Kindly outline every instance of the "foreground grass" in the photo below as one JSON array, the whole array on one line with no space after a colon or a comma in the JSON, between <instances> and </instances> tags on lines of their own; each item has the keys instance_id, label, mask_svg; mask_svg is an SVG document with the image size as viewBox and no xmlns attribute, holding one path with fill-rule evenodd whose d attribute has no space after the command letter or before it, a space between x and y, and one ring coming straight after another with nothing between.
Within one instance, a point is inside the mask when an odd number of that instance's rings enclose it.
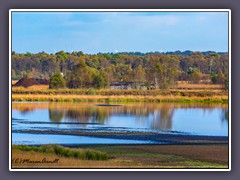
<instances>
[{"instance_id":1,"label":"foreground grass","mask_svg":"<svg viewBox=\"0 0 240 180\"><path fill-rule=\"evenodd\" d=\"M29 151L40 152L50 154L55 154L59 156L66 157L71 157L86 160L107 160L108 158L107 154L102 152L93 150L85 149L79 149L69 148L57 145L51 145L35 146L20 145L20 146L13 145L13 149L18 150L25 151Z\"/></svg>"},{"instance_id":2,"label":"foreground grass","mask_svg":"<svg viewBox=\"0 0 240 180\"><path fill-rule=\"evenodd\" d=\"M12 157L13 161L12 166L16 168L22 168L26 167L30 168L35 167L50 168L48 167L61 168L228 168L227 151L227 146L222 145L216 146L209 146L207 145L203 146L199 145L197 146L129 146L101 146L81 147L81 151L91 148L91 150L95 152L99 152L107 154L109 158L104 160L84 160L70 156L70 157L63 156L59 154L53 153L42 152L42 150L36 150L32 147L13 146L12 151ZM59 159L58 163L53 164L45 163L40 163L36 164L32 163L25 163L19 164L14 161L15 158L28 159L34 161L38 161L44 158L50 160ZM69 149L79 150L79 148L66 148ZM37 148L42 149L42 146Z\"/></svg>"}]
</instances>

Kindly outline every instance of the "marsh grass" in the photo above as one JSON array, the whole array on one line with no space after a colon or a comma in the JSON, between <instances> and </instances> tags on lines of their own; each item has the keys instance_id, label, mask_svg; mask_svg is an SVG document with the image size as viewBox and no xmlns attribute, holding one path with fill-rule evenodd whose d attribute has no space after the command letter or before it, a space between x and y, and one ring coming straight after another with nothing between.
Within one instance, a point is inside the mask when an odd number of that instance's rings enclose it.
<instances>
[{"instance_id":1,"label":"marsh grass","mask_svg":"<svg viewBox=\"0 0 240 180\"><path fill-rule=\"evenodd\" d=\"M78 149L65 147L58 145L48 145L36 146L18 145L20 146L13 145L13 147L12 148L16 150L27 151L31 151L44 153L51 154L55 154L59 156L71 158L75 158L85 160L106 160L108 159L108 155L106 153L94 150L84 149Z\"/></svg>"},{"instance_id":2,"label":"marsh grass","mask_svg":"<svg viewBox=\"0 0 240 180\"><path fill-rule=\"evenodd\" d=\"M165 96L169 95L173 95L175 96L177 95L186 96L190 95L195 96L203 96L222 95L226 95L227 91L219 89L169 89L143 90L139 90L135 89L129 90L121 90L101 89L92 89L94 88L86 89L70 89L66 88L55 90L57 89L49 89L45 87L47 86L42 85L38 85L36 86L32 86L28 88L20 87L13 87L12 89L12 93L15 94L36 94L55 95L59 95L57 94L66 95L103 95L107 96L116 95L141 95L146 96L153 95L151 96L161 95Z\"/></svg>"},{"instance_id":3,"label":"marsh grass","mask_svg":"<svg viewBox=\"0 0 240 180\"><path fill-rule=\"evenodd\" d=\"M13 80L11 81L12 85L14 85L19 81L17 80Z\"/></svg>"},{"instance_id":4,"label":"marsh grass","mask_svg":"<svg viewBox=\"0 0 240 180\"><path fill-rule=\"evenodd\" d=\"M181 84L180 88L171 89L153 90L138 90L134 89L130 90L122 90L100 89L92 89L94 88L86 89L71 89L65 88L56 90L54 89L50 89L45 85L39 85L31 86L27 88L21 87L12 87L12 101L39 101L62 102L103 102L107 103L114 102L182 102L180 103L189 102L226 103L228 103L228 92L222 89L220 89L219 85L199 84L197 85Z\"/></svg>"},{"instance_id":5,"label":"marsh grass","mask_svg":"<svg viewBox=\"0 0 240 180\"><path fill-rule=\"evenodd\" d=\"M43 102L41 101L58 102L103 102L107 103L114 102L127 102L125 103L132 102L177 102L186 103L190 102L207 103L228 103L228 96L226 95L203 96L177 96L171 95L167 96L159 95L154 96L150 95L146 96L140 95L114 95L110 96L98 95L71 95L67 94L65 95L61 95L35 94L13 94L12 97L12 101L38 101Z\"/></svg>"},{"instance_id":6,"label":"marsh grass","mask_svg":"<svg viewBox=\"0 0 240 180\"><path fill-rule=\"evenodd\" d=\"M193 84L189 83L186 81L178 81L177 84L176 88L179 89L224 89L224 85L218 84Z\"/></svg>"}]
</instances>

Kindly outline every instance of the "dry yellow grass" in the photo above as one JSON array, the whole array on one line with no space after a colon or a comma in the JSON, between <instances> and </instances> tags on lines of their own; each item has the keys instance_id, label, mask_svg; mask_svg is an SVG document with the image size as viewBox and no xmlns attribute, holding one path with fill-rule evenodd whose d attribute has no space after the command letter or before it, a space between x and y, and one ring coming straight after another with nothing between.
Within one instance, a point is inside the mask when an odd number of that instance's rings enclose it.
<instances>
[{"instance_id":1,"label":"dry yellow grass","mask_svg":"<svg viewBox=\"0 0 240 180\"><path fill-rule=\"evenodd\" d=\"M19 80L12 80L12 85L16 84L18 81Z\"/></svg>"},{"instance_id":2,"label":"dry yellow grass","mask_svg":"<svg viewBox=\"0 0 240 180\"><path fill-rule=\"evenodd\" d=\"M223 89L224 87L223 85L217 84L191 84L186 81L178 81L177 86L176 88L179 89L207 89L205 90L210 89Z\"/></svg>"},{"instance_id":3,"label":"dry yellow grass","mask_svg":"<svg viewBox=\"0 0 240 180\"><path fill-rule=\"evenodd\" d=\"M29 152L14 150L12 153L12 167L15 168L37 168L35 167L42 168L118 168L122 167L127 168L139 167L143 167L143 165L139 163L131 161L132 160L126 160L112 159L104 161L88 160L81 160L73 158L68 158L62 157L52 154L47 154L36 152ZM32 161L41 161L45 158L48 161L53 161L56 159L60 159L55 163L16 163L17 158L19 158L18 161L26 159L30 159Z\"/></svg>"},{"instance_id":4,"label":"dry yellow grass","mask_svg":"<svg viewBox=\"0 0 240 180\"><path fill-rule=\"evenodd\" d=\"M20 90L24 91L28 90L32 91L39 90L48 90L49 88L49 86L47 85L32 85L34 86L30 86L26 88L21 86L16 87L12 87L13 90Z\"/></svg>"},{"instance_id":5,"label":"dry yellow grass","mask_svg":"<svg viewBox=\"0 0 240 180\"><path fill-rule=\"evenodd\" d=\"M27 89L34 90L45 90L49 89L49 86L47 85L35 85L31 86Z\"/></svg>"},{"instance_id":6,"label":"dry yellow grass","mask_svg":"<svg viewBox=\"0 0 240 180\"><path fill-rule=\"evenodd\" d=\"M177 89L159 90L120 90L102 89L98 90L80 89L67 89L53 90L49 89L48 85L37 85L31 86L27 88L21 87L12 87L12 100L15 101L69 101L92 102L148 102L159 102L163 101L180 102L190 101L193 102L228 102L228 92L221 89L221 85L203 84L189 84L185 82L178 83Z\"/></svg>"},{"instance_id":7,"label":"dry yellow grass","mask_svg":"<svg viewBox=\"0 0 240 180\"><path fill-rule=\"evenodd\" d=\"M211 102L217 101L221 102L222 101L228 101L228 96L226 95L219 95L202 97L194 96L175 96L171 95L165 96L160 95L152 96L146 96L138 95L132 96L134 95L115 95L111 96L95 95L60 95L47 95L43 94L37 95L33 94L13 94L12 97L12 101L66 101L93 102L103 102L107 101L114 102L145 102L143 101L150 102L159 102L163 101L176 102L191 101L195 102L208 101L213 101Z\"/></svg>"}]
</instances>

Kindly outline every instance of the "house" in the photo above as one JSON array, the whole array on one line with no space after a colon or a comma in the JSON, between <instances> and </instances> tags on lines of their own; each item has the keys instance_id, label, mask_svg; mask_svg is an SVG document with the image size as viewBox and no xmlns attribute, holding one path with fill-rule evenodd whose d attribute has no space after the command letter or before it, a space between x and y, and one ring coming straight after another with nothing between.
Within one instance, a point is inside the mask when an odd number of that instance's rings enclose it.
<instances>
[{"instance_id":1,"label":"house","mask_svg":"<svg viewBox=\"0 0 240 180\"><path fill-rule=\"evenodd\" d=\"M112 82L110 85L110 89L114 90L119 89L125 89L130 90L128 89L133 89L133 84L135 83L131 82Z\"/></svg>"},{"instance_id":2,"label":"house","mask_svg":"<svg viewBox=\"0 0 240 180\"><path fill-rule=\"evenodd\" d=\"M22 78L15 84L12 86L22 86L27 88L28 87L34 85L49 85L49 80L45 79L30 78L24 77Z\"/></svg>"}]
</instances>

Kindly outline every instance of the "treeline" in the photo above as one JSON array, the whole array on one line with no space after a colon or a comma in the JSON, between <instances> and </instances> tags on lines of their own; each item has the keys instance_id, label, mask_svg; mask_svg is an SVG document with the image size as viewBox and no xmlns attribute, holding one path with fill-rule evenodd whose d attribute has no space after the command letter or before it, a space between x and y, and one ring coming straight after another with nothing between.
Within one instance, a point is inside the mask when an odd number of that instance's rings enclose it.
<instances>
[{"instance_id":1,"label":"treeline","mask_svg":"<svg viewBox=\"0 0 240 180\"><path fill-rule=\"evenodd\" d=\"M119 52L119 54L135 55L139 56L143 56L151 54L158 54L173 55L177 55L188 56L194 53L194 52L189 50L183 51L181 51L177 50L179 51L169 52L161 52L157 51L144 53L142 52ZM203 51L205 52L200 52L205 56L210 55L214 53L221 54L226 54L226 52L221 52L207 51ZM101 54L103 53L99 53L97 54ZM115 53L111 53L109 54L113 54Z\"/></svg>"},{"instance_id":2,"label":"treeline","mask_svg":"<svg viewBox=\"0 0 240 180\"><path fill-rule=\"evenodd\" d=\"M12 51L12 79L19 79L25 76L32 78L50 79L52 83L50 87L54 88L55 86L59 87L66 86L70 88L83 88L87 87L102 88L106 88L115 82L129 82L134 88L141 89L142 87L151 88L167 88L176 84L176 81L188 81L191 83L205 83L222 84L227 86L228 82L228 63L229 59L227 53L217 53L209 51L206 53L186 51L182 53L178 52L172 53L161 53L157 52L151 53L100 53L91 55L85 54L81 51L69 53L64 51L60 51L54 54L48 54L44 52L33 54L28 52L25 54L17 54ZM183 53L190 53L186 55Z\"/></svg>"}]
</instances>

